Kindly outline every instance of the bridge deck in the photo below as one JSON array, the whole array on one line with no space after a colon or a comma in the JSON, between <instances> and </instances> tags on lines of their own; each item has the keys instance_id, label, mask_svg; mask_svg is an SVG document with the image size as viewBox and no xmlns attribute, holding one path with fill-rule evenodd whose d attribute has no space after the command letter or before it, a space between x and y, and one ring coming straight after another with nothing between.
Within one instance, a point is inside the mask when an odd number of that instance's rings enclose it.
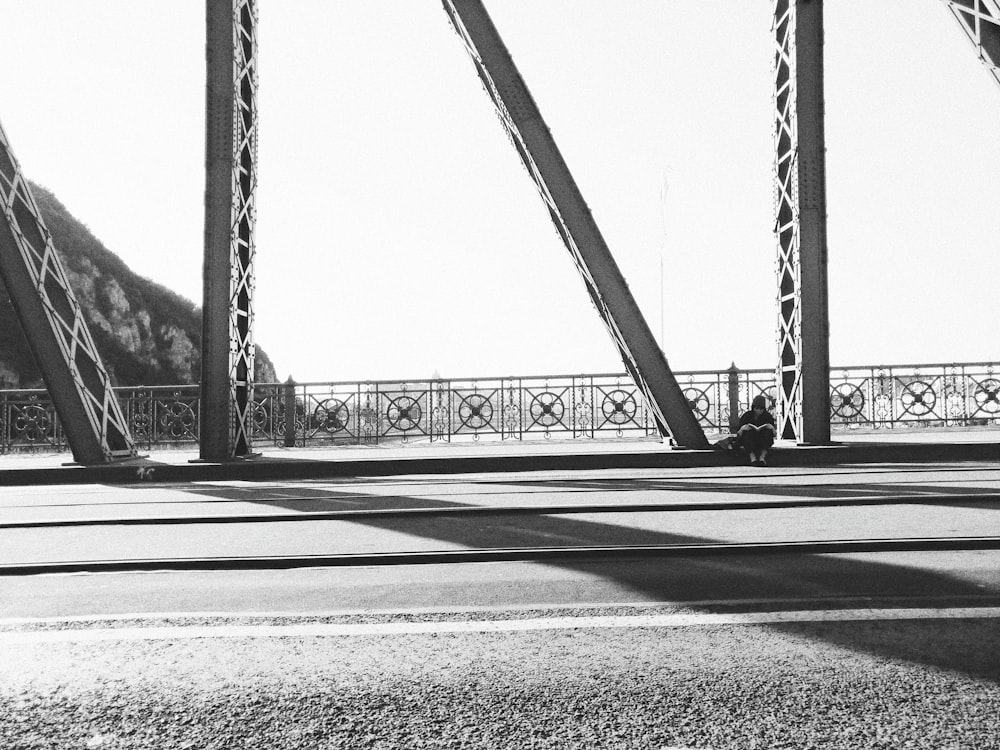
<instances>
[{"instance_id":1,"label":"bridge deck","mask_svg":"<svg viewBox=\"0 0 1000 750\"><path fill-rule=\"evenodd\" d=\"M0 456L0 485L95 483L130 483L144 481L208 481L219 479L313 478L343 476L382 476L391 474L464 473L510 471L639 468L722 467L745 463L745 457L721 451L672 450L656 440L586 441L534 441L480 444L465 443L457 444L417 442L396 445L290 448L263 446L256 457L224 463L198 462L197 447L151 452L139 458L106 466L82 467L72 464L68 453L28 453ZM894 431L837 434L835 444L824 446L802 446L780 440L768 460L772 466L816 466L860 463L1000 460L1000 428L956 431Z\"/></svg>"}]
</instances>

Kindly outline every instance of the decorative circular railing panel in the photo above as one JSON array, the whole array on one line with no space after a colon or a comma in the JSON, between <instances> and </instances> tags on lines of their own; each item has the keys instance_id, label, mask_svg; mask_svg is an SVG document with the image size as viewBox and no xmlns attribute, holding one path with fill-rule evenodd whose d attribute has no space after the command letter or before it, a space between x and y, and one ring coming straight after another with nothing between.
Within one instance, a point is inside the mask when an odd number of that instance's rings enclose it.
<instances>
[{"instance_id":1,"label":"decorative circular railing panel","mask_svg":"<svg viewBox=\"0 0 1000 750\"><path fill-rule=\"evenodd\" d=\"M833 419L841 419L845 421L855 420L863 415L866 399L861 386L848 383L841 383L834 386L831 391L831 410Z\"/></svg>"},{"instance_id":2,"label":"decorative circular railing panel","mask_svg":"<svg viewBox=\"0 0 1000 750\"><path fill-rule=\"evenodd\" d=\"M976 382L973 397L977 412L991 417L1000 414L1000 380L992 378L988 378L984 380Z\"/></svg>"},{"instance_id":3,"label":"decorative circular railing panel","mask_svg":"<svg viewBox=\"0 0 1000 750\"><path fill-rule=\"evenodd\" d=\"M604 395L601 405L601 411L605 421L618 427L634 422L638 409L634 392L629 392L619 388Z\"/></svg>"},{"instance_id":4,"label":"decorative circular railing panel","mask_svg":"<svg viewBox=\"0 0 1000 750\"><path fill-rule=\"evenodd\" d=\"M10 422L12 427L12 443L23 442L33 445L51 445L55 443L55 429L54 410L52 406L36 403L15 405Z\"/></svg>"},{"instance_id":5,"label":"decorative circular railing panel","mask_svg":"<svg viewBox=\"0 0 1000 750\"><path fill-rule=\"evenodd\" d=\"M562 421L566 408L561 396L551 391L544 391L533 396L530 403L529 410L533 424L549 429L558 425L562 425Z\"/></svg>"},{"instance_id":6,"label":"decorative circular railing panel","mask_svg":"<svg viewBox=\"0 0 1000 750\"><path fill-rule=\"evenodd\" d=\"M174 442L193 439L196 435L197 417L194 405L178 400L172 401L161 401L157 403L156 412L157 416L158 436L161 441Z\"/></svg>"},{"instance_id":7,"label":"decorative circular railing panel","mask_svg":"<svg viewBox=\"0 0 1000 750\"><path fill-rule=\"evenodd\" d=\"M404 433L416 430L423 430L422 420L425 414L419 399L409 395L403 394L388 399L388 405L384 414L390 430L397 430Z\"/></svg>"},{"instance_id":8,"label":"decorative circular railing panel","mask_svg":"<svg viewBox=\"0 0 1000 750\"><path fill-rule=\"evenodd\" d=\"M704 421L709 418L712 401L707 389L703 389L693 386L688 386L684 391L684 396L695 415L700 421Z\"/></svg>"},{"instance_id":9,"label":"decorative circular railing panel","mask_svg":"<svg viewBox=\"0 0 1000 750\"><path fill-rule=\"evenodd\" d=\"M906 413L919 417L925 416L932 413L938 400L938 396L932 384L922 380L915 380L908 383L903 384L900 399Z\"/></svg>"},{"instance_id":10,"label":"decorative circular railing panel","mask_svg":"<svg viewBox=\"0 0 1000 750\"><path fill-rule=\"evenodd\" d=\"M286 384L260 384L254 387L253 440L283 444L290 432L296 445L358 443L419 439L452 441L488 439L511 440L550 438L578 439L657 436L657 431L644 401L626 376L618 374L452 380ZM1000 426L1000 380L997 363L860 367L833 369L830 391L831 422L834 429L933 428L960 426ZM136 442L146 448L198 441L200 404L197 385L116 389ZM764 394L773 408L776 387L774 370L731 370L677 373L691 407L704 429L711 433L728 433L730 420L748 409L754 396ZM45 391L0 391L0 452L45 447L62 451L66 446L59 421ZM293 429L286 432L289 404L295 409Z\"/></svg>"},{"instance_id":11,"label":"decorative circular railing panel","mask_svg":"<svg viewBox=\"0 0 1000 750\"><path fill-rule=\"evenodd\" d=\"M342 400L338 398L328 398L317 404L313 411L312 418L312 424L318 429L330 434L342 433L348 429L351 414L348 405Z\"/></svg>"},{"instance_id":12,"label":"decorative circular railing panel","mask_svg":"<svg viewBox=\"0 0 1000 750\"><path fill-rule=\"evenodd\" d=\"M461 427L472 430L482 430L492 425L494 410L492 402L487 396L477 393L461 396L458 411Z\"/></svg>"}]
</instances>

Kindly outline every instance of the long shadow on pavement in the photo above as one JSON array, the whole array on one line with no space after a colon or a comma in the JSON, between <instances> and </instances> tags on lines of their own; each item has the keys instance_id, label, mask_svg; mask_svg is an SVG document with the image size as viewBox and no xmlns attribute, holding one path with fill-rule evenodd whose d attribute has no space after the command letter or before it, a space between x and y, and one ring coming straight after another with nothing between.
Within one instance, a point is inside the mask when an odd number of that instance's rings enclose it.
<instances>
[{"instance_id":1,"label":"long shadow on pavement","mask_svg":"<svg viewBox=\"0 0 1000 750\"><path fill-rule=\"evenodd\" d=\"M1000 574L995 574L985 583L974 583L943 572L916 567L918 553L911 553L915 566L875 561L876 555L811 554L795 555L781 554L598 561L584 559L552 561L544 563L604 577L656 601L674 602L711 609L748 600L770 600L804 609L841 604L857 607L904 606L904 600L917 600L925 606L1000 606ZM471 549L553 546L661 545L717 542L712 538L639 529L568 516L492 514L478 513L474 515L446 515L430 517L365 517L350 521L391 532L417 536ZM952 640L946 623L933 630L939 636L924 635L903 640L887 635L902 631L870 623L849 625L834 623L769 625L779 630L831 642L848 649L964 673L1000 682L1000 630L993 619L976 624L978 642ZM427 497L387 494L367 498L355 491L303 486L315 495L307 504L285 497L252 497L244 490L238 493L239 499L293 510L469 507L463 503ZM203 487L190 490L203 495L233 497L232 489ZM970 553L981 557L984 567L996 562L996 552ZM556 480L545 485L556 492L568 483ZM868 494L881 485L867 485Z\"/></svg>"}]
</instances>

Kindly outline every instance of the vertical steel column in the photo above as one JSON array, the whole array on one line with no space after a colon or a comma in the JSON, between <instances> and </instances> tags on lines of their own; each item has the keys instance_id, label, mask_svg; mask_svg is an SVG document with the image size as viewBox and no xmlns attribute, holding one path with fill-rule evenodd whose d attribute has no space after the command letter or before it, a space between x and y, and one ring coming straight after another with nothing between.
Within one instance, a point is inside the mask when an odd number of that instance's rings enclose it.
<instances>
[{"instance_id":1,"label":"vertical steel column","mask_svg":"<svg viewBox=\"0 0 1000 750\"><path fill-rule=\"evenodd\" d=\"M75 461L81 464L98 464L134 456L137 452L127 424L80 308L27 183L3 130L0 125L0 206L4 215L0 222L0 272L34 357L41 371L53 403L60 418Z\"/></svg>"},{"instance_id":2,"label":"vertical steel column","mask_svg":"<svg viewBox=\"0 0 1000 750\"><path fill-rule=\"evenodd\" d=\"M944 0L976 49L980 59L996 82L1000 85L1000 0Z\"/></svg>"},{"instance_id":3,"label":"vertical steel column","mask_svg":"<svg viewBox=\"0 0 1000 750\"><path fill-rule=\"evenodd\" d=\"M650 407L661 435L670 435L680 445L693 448L708 448L707 439L687 400L670 370L663 353L644 319L539 111L491 19L479 0L444 0L444 8L463 42L517 152L540 193L556 229L570 253L592 300L620 354L626 368Z\"/></svg>"},{"instance_id":4,"label":"vertical steel column","mask_svg":"<svg viewBox=\"0 0 1000 750\"><path fill-rule=\"evenodd\" d=\"M830 442L829 351L826 218L822 0L774 0L776 151L776 234L778 242L779 346L778 390L779 436L811 444Z\"/></svg>"},{"instance_id":5,"label":"vertical steel column","mask_svg":"<svg viewBox=\"0 0 1000 750\"><path fill-rule=\"evenodd\" d=\"M254 355L253 326L253 277L257 131L256 0L206 0L207 42L205 234L200 458L216 461L250 454L251 448Z\"/></svg>"}]
</instances>

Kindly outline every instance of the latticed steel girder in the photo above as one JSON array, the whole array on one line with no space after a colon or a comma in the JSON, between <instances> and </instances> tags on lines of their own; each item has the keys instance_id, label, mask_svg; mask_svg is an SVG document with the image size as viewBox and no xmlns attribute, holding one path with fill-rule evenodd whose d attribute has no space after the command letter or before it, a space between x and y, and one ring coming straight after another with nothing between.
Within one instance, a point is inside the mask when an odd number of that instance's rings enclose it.
<instances>
[{"instance_id":1,"label":"latticed steel girder","mask_svg":"<svg viewBox=\"0 0 1000 750\"><path fill-rule=\"evenodd\" d=\"M201 445L202 460L222 460L251 454L254 358L253 311L255 236L255 200L257 181L257 12L255 0L207 0L206 185Z\"/></svg>"},{"instance_id":2,"label":"latticed steel girder","mask_svg":"<svg viewBox=\"0 0 1000 750\"><path fill-rule=\"evenodd\" d=\"M773 28L775 43L775 232L778 246L779 350L777 408L780 437L807 443L829 443L829 342L827 274L822 0L775 0Z\"/></svg>"},{"instance_id":3,"label":"latticed steel girder","mask_svg":"<svg viewBox=\"0 0 1000 750\"><path fill-rule=\"evenodd\" d=\"M1000 0L943 0L952 12L976 49L979 57L996 82L1000 86Z\"/></svg>"},{"instance_id":4,"label":"latticed steel girder","mask_svg":"<svg viewBox=\"0 0 1000 750\"><path fill-rule=\"evenodd\" d=\"M799 230L797 218L797 132L795 126L795 90L793 50L795 4L788 0L777 0L774 11L775 51L775 101L776 114L775 137L776 218L775 231L778 242L779 357L776 402L776 409L779 420L779 434L785 437L801 434L801 337L801 307L798 258L799 250Z\"/></svg>"},{"instance_id":5,"label":"latticed steel girder","mask_svg":"<svg viewBox=\"0 0 1000 750\"><path fill-rule=\"evenodd\" d=\"M444 8L467 50L482 82L519 157L537 188L558 233L569 252L591 299L620 354L627 370L647 402L662 436L671 436L678 445L694 448L707 448L707 439L627 285L546 125L536 104L482 3L478 0L444 0Z\"/></svg>"},{"instance_id":6,"label":"latticed steel girder","mask_svg":"<svg viewBox=\"0 0 1000 750\"><path fill-rule=\"evenodd\" d=\"M98 464L135 456L137 452L127 424L93 340L48 231L4 131L0 125L0 202L4 216L0 223L0 272L31 350L41 371L75 459L80 464Z\"/></svg>"}]
</instances>

